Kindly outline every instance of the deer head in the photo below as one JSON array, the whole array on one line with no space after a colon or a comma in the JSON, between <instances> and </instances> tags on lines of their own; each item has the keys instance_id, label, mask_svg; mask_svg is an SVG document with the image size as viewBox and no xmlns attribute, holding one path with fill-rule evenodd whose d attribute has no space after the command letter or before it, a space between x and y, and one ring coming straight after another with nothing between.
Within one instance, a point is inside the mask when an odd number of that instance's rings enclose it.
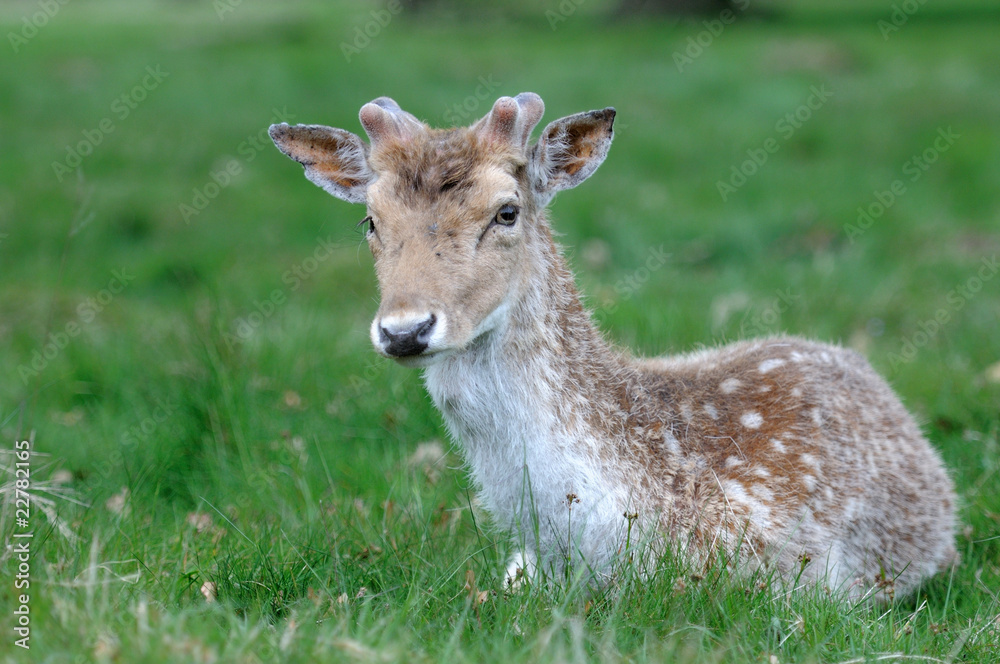
<instances>
[{"instance_id":1,"label":"deer head","mask_svg":"<svg viewBox=\"0 0 1000 664\"><path fill-rule=\"evenodd\" d=\"M613 108L577 114L550 123L533 146L528 138L545 110L541 98L531 92L498 99L488 114L468 128L433 130L386 96L362 106L359 118L371 144L348 131L317 125L271 125L270 136L281 151L304 166L307 178L341 200L367 204L366 237L373 255L382 301L371 328L371 338L377 352L411 366L423 366L465 349L488 334L505 327L512 308L524 294L532 278L545 278L539 267L553 242L543 209L557 191L575 186L591 175L606 157L612 138Z\"/></svg>"}]
</instances>

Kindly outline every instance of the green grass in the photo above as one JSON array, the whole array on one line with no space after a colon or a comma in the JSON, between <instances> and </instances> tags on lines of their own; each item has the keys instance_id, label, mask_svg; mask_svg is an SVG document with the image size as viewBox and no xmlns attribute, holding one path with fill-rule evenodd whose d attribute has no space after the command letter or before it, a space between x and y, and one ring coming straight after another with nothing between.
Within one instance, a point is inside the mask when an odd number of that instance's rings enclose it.
<instances>
[{"instance_id":1,"label":"green grass","mask_svg":"<svg viewBox=\"0 0 1000 664\"><path fill-rule=\"evenodd\" d=\"M672 57L705 27L698 21L605 21L602 3L585 4L554 31L534 6L484 22L402 11L349 63L339 48L381 3L242 3L220 21L210 3L68 3L15 54L7 38L39 5L20 1L0 6L5 67L0 68L0 430L3 450L31 437L36 501L50 495L53 514L31 513L31 653L13 647L16 557L0 552L0 657L15 662L509 661L860 662L899 652L916 661L995 662L1000 656L1000 449L1000 276L985 280L975 294L957 295L986 260L1000 253L1000 69L999 15L985 2L926 4L910 23L884 41L875 23L892 12L889 2L831 15L830 3L771 3L790 12L730 26L680 73ZM546 120L611 104L618 108L617 137L608 160L585 186L558 196L551 213L591 306L611 339L647 355L679 351L780 330L855 346L891 379L951 468L962 496L961 567L890 607L842 606L815 590L785 594L721 567L696 574L666 557L651 576L591 595L574 582L505 595L500 577L510 544L489 526L454 450L437 466L410 462L419 444L446 438L417 374L376 358L366 337L377 296L368 253L354 224L364 214L306 183L299 168L256 137L278 111L293 121L357 129L360 104L386 93L435 126L471 96L471 122L499 95L535 90L547 101ZM772 136L780 149L724 203L715 184ZM77 169L60 180L52 166L106 119L114 125ZM907 189L864 233L853 237L847 226L898 178ZM914 182L903 168L947 127L961 136ZM807 100L813 85L834 92L790 137L775 125ZM232 162L238 172L188 224L181 210ZM115 102L158 66L167 75L124 115ZM941 309L949 319L904 359L906 345ZM4 502L0 527L4 545L15 542L14 504ZM660 245L671 259L647 276L640 268ZM474 99L480 77L494 84L483 102Z\"/></svg>"}]
</instances>

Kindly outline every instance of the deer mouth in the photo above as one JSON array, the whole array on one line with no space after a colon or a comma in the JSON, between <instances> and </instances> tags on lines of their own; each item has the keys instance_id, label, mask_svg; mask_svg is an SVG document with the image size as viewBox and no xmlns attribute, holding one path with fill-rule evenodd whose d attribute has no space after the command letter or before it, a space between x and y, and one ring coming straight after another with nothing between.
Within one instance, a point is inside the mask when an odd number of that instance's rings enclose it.
<instances>
[{"instance_id":1,"label":"deer mouth","mask_svg":"<svg viewBox=\"0 0 1000 664\"><path fill-rule=\"evenodd\" d=\"M433 363L450 350L445 341L447 321L445 316L432 313L423 313L401 312L378 317L373 321L371 329L371 340L376 350L382 355L392 359L404 366L422 367Z\"/></svg>"}]
</instances>

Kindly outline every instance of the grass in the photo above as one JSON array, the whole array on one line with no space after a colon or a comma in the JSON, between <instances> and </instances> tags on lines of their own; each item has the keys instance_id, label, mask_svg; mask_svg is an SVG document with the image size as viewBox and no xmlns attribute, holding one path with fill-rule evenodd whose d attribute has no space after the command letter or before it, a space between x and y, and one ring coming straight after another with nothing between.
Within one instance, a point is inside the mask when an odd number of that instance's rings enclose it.
<instances>
[{"instance_id":1,"label":"grass","mask_svg":"<svg viewBox=\"0 0 1000 664\"><path fill-rule=\"evenodd\" d=\"M0 69L0 342L0 431L5 451L31 438L35 508L48 496L52 511L31 513L31 653L13 646L16 555L0 553L1 658L16 662L520 661L839 662L890 661L996 662L1000 637L1000 451L1000 277L974 282L983 263L1000 252L1000 91L998 17L987 2L923 8L885 41L875 25L890 6L831 17L826 3L797 3L787 14L730 25L680 73L672 57L705 28L697 21L654 20L606 24L599 4L585 5L554 31L537 9L480 24L402 11L349 62L340 48L380 5L240 3L220 21L210 3L67 3L25 44ZM364 214L309 185L298 168L257 137L274 116L359 130L356 113L363 102L387 93L431 124L442 125L464 103L471 121L487 111L493 97L534 89L547 101L546 120L609 104L618 107L617 137L608 160L585 186L557 197L552 215L591 306L611 340L646 354L675 352L755 334L785 331L856 346L893 382L951 468L962 496L961 567L889 607L840 606L817 590L784 594L721 567L696 575L668 556L646 581L629 576L607 593L590 594L575 581L508 596L500 579L510 544L490 528L454 450L434 464L421 454L446 436L416 374L376 358L366 338L378 293L356 221ZM717 185L771 137L780 148L723 202ZM906 190L860 235L847 228L897 180ZM777 126L821 85L833 94L789 135ZM948 128L959 135L915 181L905 168ZM0 7L2 34L19 30L38 5L20 1ZM55 167L69 152L97 130L101 141L68 174ZM7 501L0 522L4 544L15 543L14 505ZM670 256L662 268L644 270L658 248ZM182 205L195 206L201 193L208 204L186 220Z\"/></svg>"}]
</instances>

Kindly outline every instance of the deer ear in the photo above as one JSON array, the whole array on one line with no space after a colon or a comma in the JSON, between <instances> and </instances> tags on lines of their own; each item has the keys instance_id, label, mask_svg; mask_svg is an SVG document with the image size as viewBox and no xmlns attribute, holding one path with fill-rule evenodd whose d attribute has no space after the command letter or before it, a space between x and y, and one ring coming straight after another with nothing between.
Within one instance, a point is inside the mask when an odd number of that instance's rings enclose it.
<instances>
[{"instance_id":1,"label":"deer ear","mask_svg":"<svg viewBox=\"0 0 1000 664\"><path fill-rule=\"evenodd\" d=\"M550 123L543 131L531 154L532 185L541 196L549 198L558 191L576 186L593 174L607 156L613 136L613 124L616 112L614 108L607 108L566 117Z\"/></svg>"},{"instance_id":2,"label":"deer ear","mask_svg":"<svg viewBox=\"0 0 1000 664\"><path fill-rule=\"evenodd\" d=\"M283 123L270 126L269 134L280 151L304 166L306 178L338 198L353 203L365 203L367 189L376 177L368 163L368 145L357 136L344 130L318 125L300 125L292 126Z\"/></svg>"}]
</instances>

